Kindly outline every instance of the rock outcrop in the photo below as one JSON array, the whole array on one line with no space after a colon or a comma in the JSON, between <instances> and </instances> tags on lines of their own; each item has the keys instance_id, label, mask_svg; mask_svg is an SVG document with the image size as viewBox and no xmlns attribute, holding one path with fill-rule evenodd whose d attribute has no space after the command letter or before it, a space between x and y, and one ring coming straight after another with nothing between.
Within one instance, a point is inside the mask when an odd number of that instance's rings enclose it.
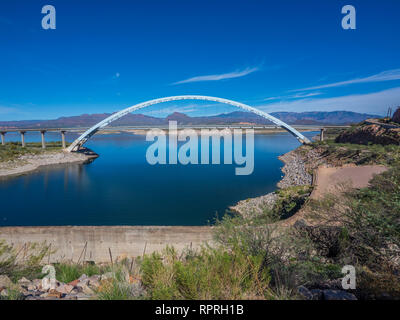
<instances>
[{"instance_id":1,"label":"rock outcrop","mask_svg":"<svg viewBox=\"0 0 400 320\"><path fill-rule=\"evenodd\" d=\"M345 143L362 144L366 145L370 143L376 144L387 145L391 144L400 145L400 126L386 124L377 122L370 122L366 121L365 123L359 126L345 131L338 136L335 140L336 143Z\"/></svg>"}]
</instances>

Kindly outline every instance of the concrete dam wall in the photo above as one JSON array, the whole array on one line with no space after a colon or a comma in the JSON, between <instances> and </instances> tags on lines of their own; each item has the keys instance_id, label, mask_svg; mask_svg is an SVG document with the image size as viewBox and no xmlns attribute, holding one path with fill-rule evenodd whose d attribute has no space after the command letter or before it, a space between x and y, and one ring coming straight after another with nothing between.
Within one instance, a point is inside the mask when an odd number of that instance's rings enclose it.
<instances>
[{"instance_id":1,"label":"concrete dam wall","mask_svg":"<svg viewBox=\"0 0 400 320\"><path fill-rule=\"evenodd\" d=\"M78 259L98 262L111 262L110 252L114 262L118 259L125 257L134 257L141 256L145 249L145 253L151 253L155 251L160 251L168 245L173 246L179 251L187 247L197 248L201 245L212 240L211 231L213 227L201 226L63 226L57 227L52 226L48 227L0 227L0 240L5 240L8 244L12 245L18 250L22 248L28 243L45 243L57 252L50 254L50 262L55 262L71 260L77 263Z\"/></svg>"}]
</instances>

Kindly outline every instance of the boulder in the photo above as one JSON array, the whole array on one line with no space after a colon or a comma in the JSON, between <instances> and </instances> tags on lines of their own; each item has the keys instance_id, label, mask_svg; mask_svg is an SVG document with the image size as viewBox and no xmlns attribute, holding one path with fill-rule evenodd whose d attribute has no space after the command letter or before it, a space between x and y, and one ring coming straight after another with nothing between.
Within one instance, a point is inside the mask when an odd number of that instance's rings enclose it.
<instances>
[{"instance_id":1,"label":"boulder","mask_svg":"<svg viewBox=\"0 0 400 320\"><path fill-rule=\"evenodd\" d=\"M80 282L77 286L78 289L80 289L79 291L86 295L93 295L94 293L94 292L88 285L81 283Z\"/></svg>"},{"instance_id":2,"label":"boulder","mask_svg":"<svg viewBox=\"0 0 400 320\"><path fill-rule=\"evenodd\" d=\"M24 277L18 280L18 285L22 288L28 288L31 284L32 286L32 282Z\"/></svg>"},{"instance_id":3,"label":"boulder","mask_svg":"<svg viewBox=\"0 0 400 320\"><path fill-rule=\"evenodd\" d=\"M13 283L12 282L9 278L8 276L4 275L0 275L0 291L5 288L6 288L10 287Z\"/></svg>"},{"instance_id":4,"label":"boulder","mask_svg":"<svg viewBox=\"0 0 400 320\"><path fill-rule=\"evenodd\" d=\"M307 288L303 286L299 286L298 288L298 292L301 297L307 300L311 300L313 299L313 295Z\"/></svg>"},{"instance_id":5,"label":"boulder","mask_svg":"<svg viewBox=\"0 0 400 320\"><path fill-rule=\"evenodd\" d=\"M323 290L323 300L357 300L356 296L355 295L345 291L341 290L333 290L327 289L329 290Z\"/></svg>"},{"instance_id":6,"label":"boulder","mask_svg":"<svg viewBox=\"0 0 400 320\"><path fill-rule=\"evenodd\" d=\"M32 280L32 285L36 287L37 289L41 289L42 283L42 279L36 279Z\"/></svg>"},{"instance_id":7,"label":"boulder","mask_svg":"<svg viewBox=\"0 0 400 320\"><path fill-rule=\"evenodd\" d=\"M86 274L82 274L78 279L80 281L84 281L88 279L88 276Z\"/></svg>"},{"instance_id":8,"label":"boulder","mask_svg":"<svg viewBox=\"0 0 400 320\"><path fill-rule=\"evenodd\" d=\"M71 293L71 291L75 288L71 285L65 284L60 284L57 288L56 290L61 293L63 294L67 294Z\"/></svg>"},{"instance_id":9,"label":"boulder","mask_svg":"<svg viewBox=\"0 0 400 320\"><path fill-rule=\"evenodd\" d=\"M79 284L79 279L75 279L77 280L74 280L68 283L68 285L70 285L74 287L77 286L78 282Z\"/></svg>"},{"instance_id":10,"label":"boulder","mask_svg":"<svg viewBox=\"0 0 400 320\"><path fill-rule=\"evenodd\" d=\"M99 281L101 277L100 275L94 275L90 277L89 276L89 281L96 281L94 280Z\"/></svg>"},{"instance_id":11,"label":"boulder","mask_svg":"<svg viewBox=\"0 0 400 320\"><path fill-rule=\"evenodd\" d=\"M88 286L89 284L89 287L93 289L97 289L100 285L100 281L96 279L92 279L94 280L90 280Z\"/></svg>"},{"instance_id":12,"label":"boulder","mask_svg":"<svg viewBox=\"0 0 400 320\"><path fill-rule=\"evenodd\" d=\"M311 292L313 296L313 300L322 300L323 298L323 291L319 289L311 289L310 292Z\"/></svg>"},{"instance_id":13,"label":"boulder","mask_svg":"<svg viewBox=\"0 0 400 320\"><path fill-rule=\"evenodd\" d=\"M62 293L57 291L58 290L52 289L51 289L47 295L46 298L53 298L60 299L63 295Z\"/></svg>"},{"instance_id":14,"label":"boulder","mask_svg":"<svg viewBox=\"0 0 400 320\"><path fill-rule=\"evenodd\" d=\"M0 293L0 297L8 297L8 290L7 289L3 289Z\"/></svg>"},{"instance_id":15,"label":"boulder","mask_svg":"<svg viewBox=\"0 0 400 320\"><path fill-rule=\"evenodd\" d=\"M30 291L34 291L38 289L38 287L36 285L32 284L31 284L27 286L27 290Z\"/></svg>"}]
</instances>

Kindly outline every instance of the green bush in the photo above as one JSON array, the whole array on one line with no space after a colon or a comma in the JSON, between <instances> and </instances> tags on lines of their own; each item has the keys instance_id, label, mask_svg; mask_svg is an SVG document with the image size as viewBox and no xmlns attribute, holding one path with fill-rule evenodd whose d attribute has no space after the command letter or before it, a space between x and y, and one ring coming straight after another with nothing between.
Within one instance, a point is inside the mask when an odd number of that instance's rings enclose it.
<instances>
[{"instance_id":1,"label":"green bush","mask_svg":"<svg viewBox=\"0 0 400 320\"><path fill-rule=\"evenodd\" d=\"M351 239L348 243L347 251L354 255L358 260L373 268L378 268L385 261L390 260L400 247L400 167L395 167L375 177L370 181L370 186L359 191L353 192L347 195L348 207L343 218L343 223L347 233Z\"/></svg>"},{"instance_id":2,"label":"green bush","mask_svg":"<svg viewBox=\"0 0 400 320\"><path fill-rule=\"evenodd\" d=\"M389 294L392 297L400 297L400 280L398 276L400 270L398 262L400 257L400 166L395 166L384 172L374 177L369 183L369 187L358 190L347 191L338 195L330 195L319 201L313 203L313 214L309 217L320 219L319 223L329 224L338 230L329 240L331 245L335 244L337 251L329 258L337 265L353 264L357 269L358 296L365 299L378 298ZM313 240L317 243L324 241L318 236Z\"/></svg>"},{"instance_id":3,"label":"green bush","mask_svg":"<svg viewBox=\"0 0 400 320\"><path fill-rule=\"evenodd\" d=\"M101 285L97 291L97 298L100 300L130 300L135 299L134 294L133 296L132 288L127 278L129 275L125 269L120 265L116 265L111 268L112 278L105 280L103 280Z\"/></svg>"},{"instance_id":4,"label":"green bush","mask_svg":"<svg viewBox=\"0 0 400 320\"><path fill-rule=\"evenodd\" d=\"M141 267L142 275L142 281L148 293L148 297L152 299L235 299L264 298L272 294L268 286L270 279L268 269L263 267L263 256L250 256L238 249L229 251L221 247L216 248L204 247L198 252L190 252L183 256L179 256L173 248L168 248L161 253L155 253L144 257Z\"/></svg>"},{"instance_id":5,"label":"green bush","mask_svg":"<svg viewBox=\"0 0 400 320\"><path fill-rule=\"evenodd\" d=\"M387 145L373 144L363 145L347 143L337 143L331 140L321 142L314 142L311 147L319 149L322 158L329 163L336 165L339 164L345 164L352 163L358 165L378 164L390 166L400 166L400 146L396 145ZM304 150L304 147L299 148Z\"/></svg>"},{"instance_id":6,"label":"green bush","mask_svg":"<svg viewBox=\"0 0 400 320\"><path fill-rule=\"evenodd\" d=\"M273 208L273 212L275 212L275 215L279 217L279 219L286 219L294 214L301 208L308 198L312 191L312 187L307 185L300 186L295 186L277 190L276 193L279 196Z\"/></svg>"},{"instance_id":7,"label":"green bush","mask_svg":"<svg viewBox=\"0 0 400 320\"><path fill-rule=\"evenodd\" d=\"M17 142L7 142L4 146L0 144L0 162L11 161L9 160L14 160L23 155L30 154L38 154L51 151L61 150L62 146L61 142L46 142L46 149L42 149L42 144L35 142L26 143L26 147L22 147L21 143Z\"/></svg>"},{"instance_id":8,"label":"green bush","mask_svg":"<svg viewBox=\"0 0 400 320\"><path fill-rule=\"evenodd\" d=\"M55 267L57 280L61 282L68 283L79 278L81 275L85 274L89 277L95 275L101 274L104 271L98 265L92 264L87 263L82 265L73 263L59 263L54 265Z\"/></svg>"},{"instance_id":9,"label":"green bush","mask_svg":"<svg viewBox=\"0 0 400 320\"><path fill-rule=\"evenodd\" d=\"M30 279L37 278L40 276L42 263L43 259L48 255L53 253L50 248L46 243L29 243L18 249L18 250L12 246L8 245L3 241L0 240L0 273L8 276L14 282L23 277Z\"/></svg>"}]
</instances>

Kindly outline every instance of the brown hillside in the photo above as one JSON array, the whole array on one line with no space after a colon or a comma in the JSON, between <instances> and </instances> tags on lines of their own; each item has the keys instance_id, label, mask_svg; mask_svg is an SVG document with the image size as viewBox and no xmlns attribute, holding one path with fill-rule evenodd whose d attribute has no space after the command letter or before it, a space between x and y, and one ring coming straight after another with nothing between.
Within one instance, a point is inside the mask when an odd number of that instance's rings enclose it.
<instances>
[{"instance_id":1,"label":"brown hillside","mask_svg":"<svg viewBox=\"0 0 400 320\"><path fill-rule=\"evenodd\" d=\"M378 144L387 145L391 144L400 145L400 126L380 124L378 121L367 121L359 126L351 128L345 131L338 136L335 140L336 143L345 143L364 144L366 145L370 143Z\"/></svg>"}]
</instances>

